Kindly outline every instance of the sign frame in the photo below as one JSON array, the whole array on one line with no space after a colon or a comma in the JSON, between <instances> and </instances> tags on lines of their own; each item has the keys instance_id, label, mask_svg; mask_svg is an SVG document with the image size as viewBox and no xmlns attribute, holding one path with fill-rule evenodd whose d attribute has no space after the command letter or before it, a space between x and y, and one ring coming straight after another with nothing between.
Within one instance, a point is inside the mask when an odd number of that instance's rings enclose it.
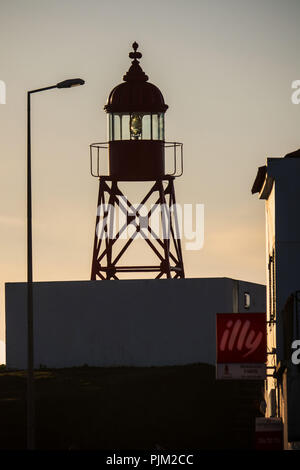
<instances>
[{"instance_id":1,"label":"sign frame","mask_svg":"<svg viewBox=\"0 0 300 470\"><path fill-rule=\"evenodd\" d=\"M216 313L216 378L222 380L264 380L266 376L267 348L267 332L266 313L250 313Z\"/></svg>"}]
</instances>

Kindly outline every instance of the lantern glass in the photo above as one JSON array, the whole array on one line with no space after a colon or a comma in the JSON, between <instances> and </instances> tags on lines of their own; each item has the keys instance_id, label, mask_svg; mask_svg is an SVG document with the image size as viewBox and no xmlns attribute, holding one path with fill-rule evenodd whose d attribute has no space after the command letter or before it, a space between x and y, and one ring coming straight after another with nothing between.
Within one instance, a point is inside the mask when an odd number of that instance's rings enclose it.
<instances>
[{"instance_id":1,"label":"lantern glass","mask_svg":"<svg viewBox=\"0 0 300 470\"><path fill-rule=\"evenodd\" d=\"M157 114L153 114L152 117L152 139L154 140L158 140L158 116Z\"/></svg>"},{"instance_id":2,"label":"lantern glass","mask_svg":"<svg viewBox=\"0 0 300 470\"><path fill-rule=\"evenodd\" d=\"M122 136L121 140L130 140L130 114L121 114L121 119L122 127L121 125L122 131Z\"/></svg>"},{"instance_id":3,"label":"lantern glass","mask_svg":"<svg viewBox=\"0 0 300 470\"><path fill-rule=\"evenodd\" d=\"M164 113L133 112L131 113L108 113L109 131L109 141L120 140L164 140Z\"/></svg>"},{"instance_id":4,"label":"lantern glass","mask_svg":"<svg viewBox=\"0 0 300 470\"><path fill-rule=\"evenodd\" d=\"M141 140L142 138L142 124L143 114L141 113L132 113L130 116L130 138L134 140Z\"/></svg>"},{"instance_id":5,"label":"lantern glass","mask_svg":"<svg viewBox=\"0 0 300 470\"><path fill-rule=\"evenodd\" d=\"M143 140L147 140L151 139L151 114L145 114L143 115L142 126L142 138Z\"/></svg>"},{"instance_id":6,"label":"lantern glass","mask_svg":"<svg viewBox=\"0 0 300 470\"><path fill-rule=\"evenodd\" d=\"M158 140L165 140L164 127L164 113L159 113L158 116Z\"/></svg>"},{"instance_id":7,"label":"lantern glass","mask_svg":"<svg viewBox=\"0 0 300 470\"><path fill-rule=\"evenodd\" d=\"M114 115L114 140L121 140L121 116L119 115Z\"/></svg>"}]
</instances>

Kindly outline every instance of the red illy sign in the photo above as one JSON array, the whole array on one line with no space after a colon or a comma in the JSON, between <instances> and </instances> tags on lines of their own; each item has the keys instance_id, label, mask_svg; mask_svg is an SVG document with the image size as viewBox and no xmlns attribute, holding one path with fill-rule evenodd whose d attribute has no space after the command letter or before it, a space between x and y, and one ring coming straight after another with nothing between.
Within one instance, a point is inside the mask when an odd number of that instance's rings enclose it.
<instances>
[{"instance_id":1,"label":"red illy sign","mask_svg":"<svg viewBox=\"0 0 300 470\"><path fill-rule=\"evenodd\" d=\"M221 313L217 315L217 364L225 364L229 363L234 364L254 364L265 363L267 358L266 351L266 313L260 313L240 314L236 313L228 314Z\"/></svg>"}]
</instances>

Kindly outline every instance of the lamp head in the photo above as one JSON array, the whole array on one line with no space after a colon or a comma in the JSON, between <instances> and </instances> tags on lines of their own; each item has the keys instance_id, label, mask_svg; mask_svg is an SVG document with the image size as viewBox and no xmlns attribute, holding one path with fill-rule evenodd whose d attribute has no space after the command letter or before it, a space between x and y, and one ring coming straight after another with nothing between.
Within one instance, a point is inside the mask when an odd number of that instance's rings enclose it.
<instances>
[{"instance_id":1,"label":"lamp head","mask_svg":"<svg viewBox=\"0 0 300 470\"><path fill-rule=\"evenodd\" d=\"M79 78L75 78L77 79L68 79L58 83L56 86L58 87L56 88L68 88L76 86L82 85L86 82L85 81Z\"/></svg>"}]
</instances>

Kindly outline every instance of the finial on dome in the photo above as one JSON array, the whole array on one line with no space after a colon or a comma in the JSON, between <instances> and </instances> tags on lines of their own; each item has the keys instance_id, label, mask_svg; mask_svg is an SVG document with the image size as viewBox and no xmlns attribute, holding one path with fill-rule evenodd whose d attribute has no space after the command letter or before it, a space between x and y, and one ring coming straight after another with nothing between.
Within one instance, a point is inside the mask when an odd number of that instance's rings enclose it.
<instances>
[{"instance_id":1,"label":"finial on dome","mask_svg":"<svg viewBox=\"0 0 300 470\"><path fill-rule=\"evenodd\" d=\"M132 45L134 52L130 52L129 55L130 58L133 59L131 67L123 78L124 81L147 81L148 77L143 71L139 64L139 60L137 59L141 59L142 55L141 53L137 51L137 50L139 46L137 42L134 42Z\"/></svg>"},{"instance_id":2,"label":"finial on dome","mask_svg":"<svg viewBox=\"0 0 300 470\"><path fill-rule=\"evenodd\" d=\"M134 52L130 52L129 55L130 58L135 60L136 62L136 60L141 58L142 56L143 55L139 52L137 52L137 50L139 46L137 42L134 42L132 45L133 50L134 48Z\"/></svg>"}]
</instances>

